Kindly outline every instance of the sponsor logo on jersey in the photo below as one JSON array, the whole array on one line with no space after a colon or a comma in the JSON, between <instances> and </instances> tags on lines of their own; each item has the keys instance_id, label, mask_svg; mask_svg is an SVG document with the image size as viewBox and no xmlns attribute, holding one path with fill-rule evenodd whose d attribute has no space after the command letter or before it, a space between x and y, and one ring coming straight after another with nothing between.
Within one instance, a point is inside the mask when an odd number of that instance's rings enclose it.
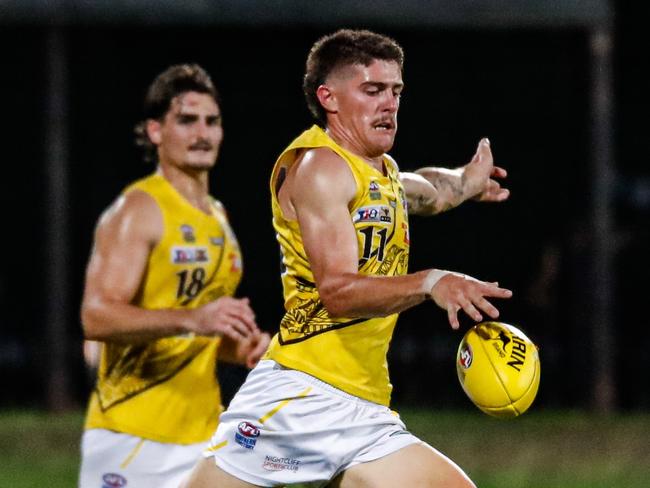
<instances>
[{"instance_id":1,"label":"sponsor logo on jersey","mask_svg":"<svg viewBox=\"0 0 650 488\"><path fill-rule=\"evenodd\" d=\"M209 261L209 255L207 247L189 246L174 246L171 250L171 259L174 264L183 264L204 263Z\"/></svg>"},{"instance_id":2,"label":"sponsor logo on jersey","mask_svg":"<svg viewBox=\"0 0 650 488\"><path fill-rule=\"evenodd\" d=\"M224 238L222 237L209 237L209 240L212 245L219 246L223 246L224 244Z\"/></svg>"},{"instance_id":3,"label":"sponsor logo on jersey","mask_svg":"<svg viewBox=\"0 0 650 488\"><path fill-rule=\"evenodd\" d=\"M290 471L297 472L299 469L301 461L297 459L284 457L279 457L266 455L262 466L264 470L273 471Z\"/></svg>"},{"instance_id":4,"label":"sponsor logo on jersey","mask_svg":"<svg viewBox=\"0 0 650 488\"><path fill-rule=\"evenodd\" d=\"M377 182L373 180L373 181L370 182L369 187L369 196L371 200L380 200L381 198L381 194L379 186Z\"/></svg>"},{"instance_id":5,"label":"sponsor logo on jersey","mask_svg":"<svg viewBox=\"0 0 650 488\"><path fill-rule=\"evenodd\" d=\"M260 429L254 425L248 422L244 421L239 423L237 431L235 434L235 441L243 447L247 449L252 449L256 446L257 439L260 435Z\"/></svg>"},{"instance_id":6,"label":"sponsor logo on jersey","mask_svg":"<svg viewBox=\"0 0 650 488\"><path fill-rule=\"evenodd\" d=\"M376 205L372 206L362 207L358 209L353 217L353 222L380 222L391 223L392 221L390 207L383 205Z\"/></svg>"},{"instance_id":7,"label":"sponsor logo on jersey","mask_svg":"<svg viewBox=\"0 0 650 488\"><path fill-rule=\"evenodd\" d=\"M180 228L183 238L186 242L195 242L196 240L192 226L186 224L182 224Z\"/></svg>"},{"instance_id":8,"label":"sponsor logo on jersey","mask_svg":"<svg viewBox=\"0 0 650 488\"><path fill-rule=\"evenodd\" d=\"M473 354L470 345L466 343L462 348L459 355L459 363L462 368L467 369L471 366L473 358Z\"/></svg>"},{"instance_id":9,"label":"sponsor logo on jersey","mask_svg":"<svg viewBox=\"0 0 650 488\"><path fill-rule=\"evenodd\" d=\"M119 474L115 473L106 473L102 475L102 488L119 488L127 486L127 481L124 477Z\"/></svg>"}]
</instances>

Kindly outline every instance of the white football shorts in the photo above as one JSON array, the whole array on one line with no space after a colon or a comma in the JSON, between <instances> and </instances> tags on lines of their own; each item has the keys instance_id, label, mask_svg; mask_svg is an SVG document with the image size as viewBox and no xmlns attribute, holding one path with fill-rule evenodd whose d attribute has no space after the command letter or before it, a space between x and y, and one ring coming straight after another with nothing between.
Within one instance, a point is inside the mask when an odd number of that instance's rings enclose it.
<instances>
[{"instance_id":1,"label":"white football shorts","mask_svg":"<svg viewBox=\"0 0 650 488\"><path fill-rule=\"evenodd\" d=\"M203 454L206 458L213 457L219 467L237 478L262 487L273 487L300 483L315 487L324 486L341 472L355 465L380 458L412 444L423 442L406 430L397 413L384 406L364 400L335 388L307 374L286 368L271 360L263 360L254 368L223 414L216 432Z\"/></svg>"},{"instance_id":2,"label":"white football shorts","mask_svg":"<svg viewBox=\"0 0 650 488\"><path fill-rule=\"evenodd\" d=\"M201 452L206 446L205 442L187 445L161 443L126 434L103 429L92 429L84 432L81 445L82 459L79 480L79 488L178 488L183 480L188 476L193 467L201 457Z\"/></svg>"}]
</instances>

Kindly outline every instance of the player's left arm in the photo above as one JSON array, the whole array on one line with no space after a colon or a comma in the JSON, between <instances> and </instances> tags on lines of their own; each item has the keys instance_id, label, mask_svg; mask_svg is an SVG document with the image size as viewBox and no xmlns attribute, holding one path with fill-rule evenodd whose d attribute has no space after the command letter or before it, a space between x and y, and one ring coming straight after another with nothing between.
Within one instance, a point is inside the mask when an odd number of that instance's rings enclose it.
<instances>
[{"instance_id":1,"label":"player's left arm","mask_svg":"<svg viewBox=\"0 0 650 488\"><path fill-rule=\"evenodd\" d=\"M479 143L476 153L468 164L458 168L452 169L436 167L425 167L412 172L400 172L400 178L404 187L409 208L409 213L419 215L433 215L454 208L469 199L487 202L500 202L506 200L509 196L509 189L502 188L498 180L504 178L508 175L505 169L495 166L488 139L483 138Z\"/></svg>"},{"instance_id":2,"label":"player's left arm","mask_svg":"<svg viewBox=\"0 0 650 488\"><path fill-rule=\"evenodd\" d=\"M271 338L267 332L258 332L243 340L235 341L228 337L223 336L219 347L218 356L218 360L230 363L244 365L252 369L259 361L268 347Z\"/></svg>"}]
</instances>

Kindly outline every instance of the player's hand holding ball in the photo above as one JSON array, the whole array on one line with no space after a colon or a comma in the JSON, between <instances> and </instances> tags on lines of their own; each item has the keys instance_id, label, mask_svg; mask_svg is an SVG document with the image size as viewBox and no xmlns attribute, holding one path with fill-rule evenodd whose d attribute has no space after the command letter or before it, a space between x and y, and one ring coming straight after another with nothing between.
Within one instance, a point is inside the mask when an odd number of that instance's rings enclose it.
<instances>
[{"instance_id":1,"label":"player's hand holding ball","mask_svg":"<svg viewBox=\"0 0 650 488\"><path fill-rule=\"evenodd\" d=\"M537 347L522 331L511 325L493 321L479 323L467 331L459 346L456 364L458 376L463 389L473 403L484 412L495 417L506 418L516 417L524 413L532 404L538 391L540 376L540 361Z\"/></svg>"}]
</instances>

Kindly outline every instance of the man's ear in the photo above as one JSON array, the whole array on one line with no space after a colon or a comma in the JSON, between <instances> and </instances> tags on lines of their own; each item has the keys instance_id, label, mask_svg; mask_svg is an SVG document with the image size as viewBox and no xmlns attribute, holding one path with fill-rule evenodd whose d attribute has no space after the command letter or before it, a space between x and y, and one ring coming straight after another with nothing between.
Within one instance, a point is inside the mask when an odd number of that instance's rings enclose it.
<instances>
[{"instance_id":1,"label":"man's ear","mask_svg":"<svg viewBox=\"0 0 650 488\"><path fill-rule=\"evenodd\" d=\"M331 88L326 85L320 85L317 89L316 94L321 104L326 112L334 113L338 111L338 102L334 92L333 92Z\"/></svg>"},{"instance_id":2,"label":"man's ear","mask_svg":"<svg viewBox=\"0 0 650 488\"><path fill-rule=\"evenodd\" d=\"M155 145L160 145L162 137L161 132L161 124L158 120L152 119L148 119L146 123L146 131L149 138L151 142Z\"/></svg>"}]
</instances>

